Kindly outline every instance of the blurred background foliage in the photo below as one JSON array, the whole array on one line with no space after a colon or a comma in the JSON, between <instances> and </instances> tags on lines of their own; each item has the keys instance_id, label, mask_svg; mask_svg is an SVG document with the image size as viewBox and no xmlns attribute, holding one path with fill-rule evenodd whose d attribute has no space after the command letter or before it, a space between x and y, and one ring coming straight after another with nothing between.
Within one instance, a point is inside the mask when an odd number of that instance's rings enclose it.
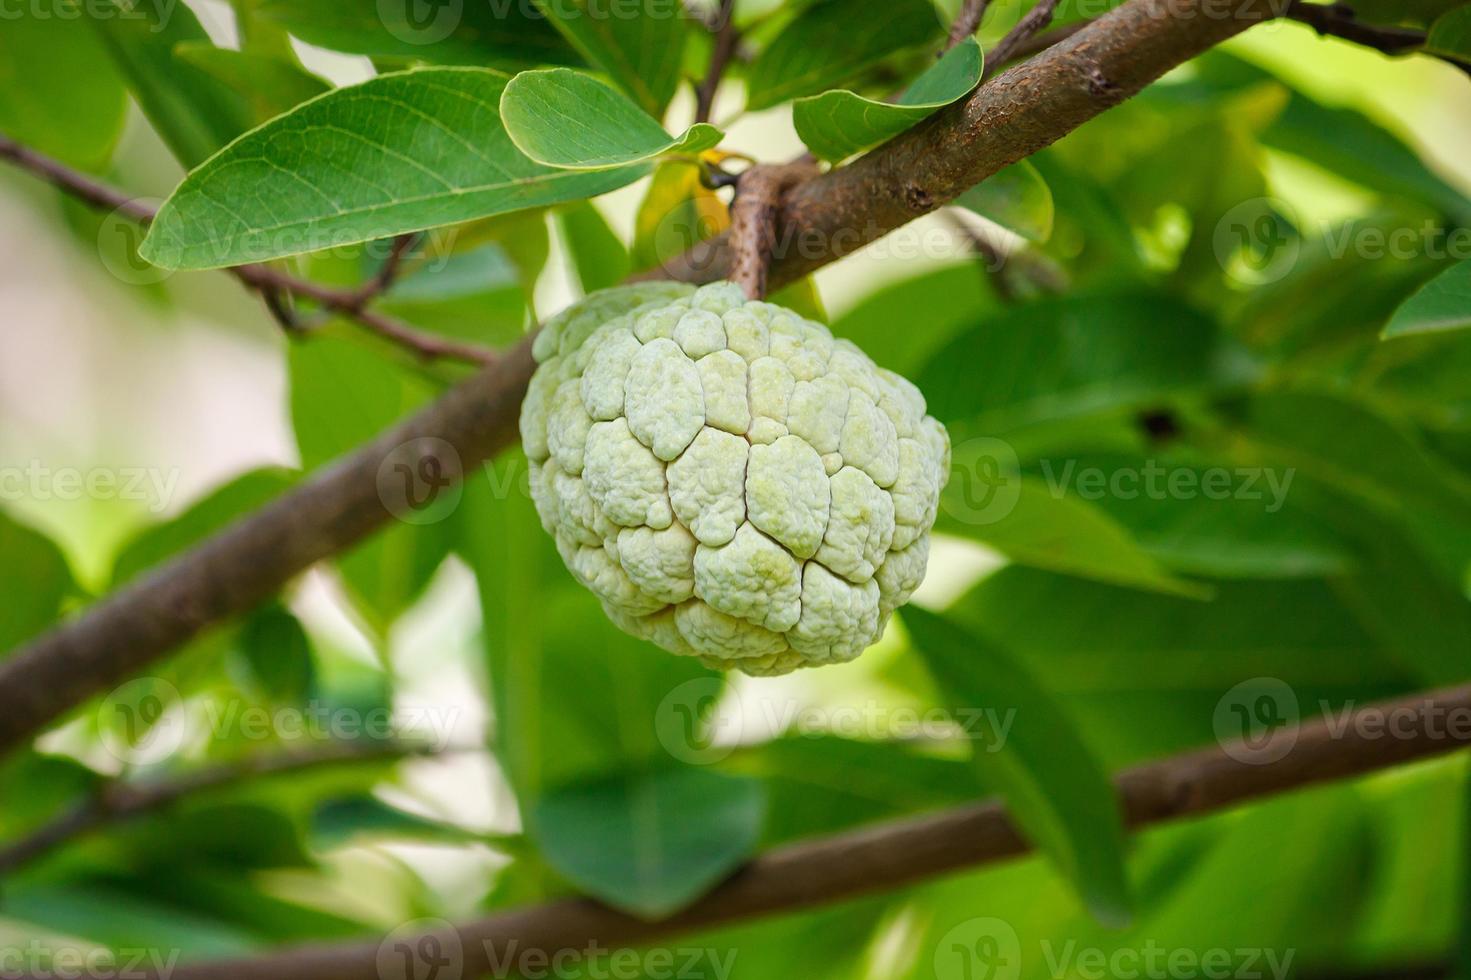
<instances>
[{"instance_id":1,"label":"blurred background foliage","mask_svg":"<svg viewBox=\"0 0 1471 980\"><path fill-rule=\"evenodd\" d=\"M208 636L0 764L0 840L17 841L120 781L165 780L218 765L373 738L383 750L355 761L225 782L0 869L0 942L176 950L189 958L246 953L285 943L385 933L415 918L457 918L579 891L649 916L680 908L760 848L1004 792L1038 787L1060 836L1039 857L700 937L690 944L735 950L734 977L979 977L977 958L944 953L978 918L1005 923L1025 976L1081 975L1034 952L1067 949L1274 952L1303 977L1453 968L1471 958L1468 771L1460 755L1124 838L1098 808L1103 772L1216 742L1221 712L1247 681L1275 684L1271 723L1468 679L1471 651L1471 81L1445 61L1393 59L1274 22L1206 55L936 214L779 295L918 382L956 444L923 609L855 663L778 679L726 678L620 634L563 569L526 496L524 460L514 451L472 478L444 521L393 525L246 619ZM421 363L337 319L288 338L222 273L166 274L137 259L138 232L12 172L0 173L0 465L13 476L0 505L0 648L5 650L258 505L446 389L464 369ZM591 65L679 130L713 43L697 17L664 19L637 36L492 15L476 2L432 45L385 3L192 0L84 23L27 9L0 25L0 131L140 195L165 196L183 174L242 131L332 87L412 64ZM383 308L425 329L489 345L509 344L532 320L684 249L680 228L723 229L726 205L688 160L665 160L650 177L602 198L438 228L417 244ZM841 85L880 98L924 70L958 3L739 0L742 52L715 107L730 148L770 161L800 152L788 99ZM1000 770L952 726L900 732L899 719L977 703L1016 714ZM1078 474L1138 475L1156 468L1197 488L1211 471L1227 471L1232 494L1083 492ZM349 286L371 275L387 253L373 242L287 261L298 275ZM149 473L151 494L64 493L15 472ZM1360 15L1424 26L1455 4L1375 5ZM979 35L990 48L1023 11L998 3ZM1100 12L1064 2L1059 23Z\"/></svg>"}]
</instances>

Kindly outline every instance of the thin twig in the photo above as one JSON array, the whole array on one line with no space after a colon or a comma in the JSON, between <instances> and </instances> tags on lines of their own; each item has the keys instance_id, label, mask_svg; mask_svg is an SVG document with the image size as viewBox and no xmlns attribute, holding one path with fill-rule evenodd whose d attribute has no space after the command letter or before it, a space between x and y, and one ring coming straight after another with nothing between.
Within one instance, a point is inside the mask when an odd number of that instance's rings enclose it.
<instances>
[{"instance_id":1,"label":"thin twig","mask_svg":"<svg viewBox=\"0 0 1471 980\"><path fill-rule=\"evenodd\" d=\"M1017 47L1035 36L1050 24L1059 0L1040 0L1032 7L987 55L987 59L999 64L1007 62Z\"/></svg>"},{"instance_id":2,"label":"thin twig","mask_svg":"<svg viewBox=\"0 0 1471 980\"><path fill-rule=\"evenodd\" d=\"M388 291L395 282L405 260L420 237L418 233L407 233L394 238L388 254L376 273L355 290L353 294L361 308Z\"/></svg>"},{"instance_id":3,"label":"thin twig","mask_svg":"<svg viewBox=\"0 0 1471 980\"><path fill-rule=\"evenodd\" d=\"M950 27L944 51L949 51L966 38L974 35L979 28L991 0L964 0L960 10Z\"/></svg>"},{"instance_id":4,"label":"thin twig","mask_svg":"<svg viewBox=\"0 0 1471 980\"><path fill-rule=\"evenodd\" d=\"M767 274L777 243L776 223L782 194L790 187L815 175L817 165L809 158L803 158L786 164L753 166L740 175L731 207L731 238L734 257L731 278L752 299L764 299L767 289Z\"/></svg>"},{"instance_id":5,"label":"thin twig","mask_svg":"<svg viewBox=\"0 0 1471 980\"><path fill-rule=\"evenodd\" d=\"M722 0L713 26L714 36L713 48L707 72L697 88L697 101L694 119L698 122L709 122L714 102L723 74L736 49L740 36L734 22L734 0Z\"/></svg>"},{"instance_id":6,"label":"thin twig","mask_svg":"<svg viewBox=\"0 0 1471 980\"><path fill-rule=\"evenodd\" d=\"M1063 25L1035 35L1015 45L1008 55L1006 63L999 61L993 52L987 57L983 75L983 81L993 77L1009 64L1029 58L1068 38L1093 22L1090 18Z\"/></svg>"},{"instance_id":7,"label":"thin twig","mask_svg":"<svg viewBox=\"0 0 1471 980\"><path fill-rule=\"evenodd\" d=\"M71 195L97 208L117 212L124 216L143 223L150 222L156 213L152 207L29 148L0 133L0 156L12 161L22 168L57 186Z\"/></svg>"},{"instance_id":8,"label":"thin twig","mask_svg":"<svg viewBox=\"0 0 1471 980\"><path fill-rule=\"evenodd\" d=\"M1018 297L1007 273L1007 257L997 246L965 221L956 216L951 208L950 221L955 231L964 239L975 254L985 280L991 285L1000 301L1005 304L1014 303Z\"/></svg>"},{"instance_id":9,"label":"thin twig","mask_svg":"<svg viewBox=\"0 0 1471 980\"><path fill-rule=\"evenodd\" d=\"M296 772L330 766L436 754L444 750L432 746L390 741L374 742L337 742L307 751L300 750L221 763L182 776L145 782L111 782L103 784L92 797L13 843L0 849L0 876L6 875L68 842L101 829L167 807L184 798L235 785L256 777Z\"/></svg>"},{"instance_id":10,"label":"thin twig","mask_svg":"<svg viewBox=\"0 0 1471 980\"><path fill-rule=\"evenodd\" d=\"M589 899L566 899L542 905L512 909L432 933L462 954L461 976L477 976L527 953L555 961L591 948L616 949L647 944L716 927L819 906L914 884L941 874L992 864L1031 852L1032 846L1000 802L986 802L920 815L783 846L757 857L696 903L666 919L653 921L621 913ZM1471 686L1360 707L1350 714L1281 728L1253 744L1229 743L1132 768L1114 780L1127 826L1136 830L1462 750L1471 744L1463 719L1471 714ZM247 959L177 964L171 980L377 980L379 940L301 946ZM395 934L395 940L415 949L418 937Z\"/></svg>"},{"instance_id":11,"label":"thin twig","mask_svg":"<svg viewBox=\"0 0 1471 980\"><path fill-rule=\"evenodd\" d=\"M361 324L369 330L427 360L449 358L482 365L494 360L496 353L490 349L425 333L383 314L367 309L367 304L389 287L415 235L400 236L378 274L356 289L337 289L302 279L265 264L251 263L223 269L259 294L276 320L286 329L296 331L300 322L285 306L278 293L285 292L310 299ZM114 212L147 225L157 216L153 207L0 134L0 156L70 195L94 207Z\"/></svg>"},{"instance_id":12,"label":"thin twig","mask_svg":"<svg viewBox=\"0 0 1471 980\"><path fill-rule=\"evenodd\" d=\"M1306 24L1322 35L1338 37L1389 54L1398 54L1423 46L1427 37L1425 32L1411 29L1367 24L1356 19L1352 6L1342 3L1319 4L1294 0L1288 6L1284 14L1286 18Z\"/></svg>"},{"instance_id":13,"label":"thin twig","mask_svg":"<svg viewBox=\"0 0 1471 980\"><path fill-rule=\"evenodd\" d=\"M370 331L412 352L424 360L447 358L478 364L490 363L498 355L490 349L417 330L398 320L367 307L362 289L343 290L299 278L262 263L231 267L230 272L253 289L280 289L314 301L353 320Z\"/></svg>"}]
</instances>

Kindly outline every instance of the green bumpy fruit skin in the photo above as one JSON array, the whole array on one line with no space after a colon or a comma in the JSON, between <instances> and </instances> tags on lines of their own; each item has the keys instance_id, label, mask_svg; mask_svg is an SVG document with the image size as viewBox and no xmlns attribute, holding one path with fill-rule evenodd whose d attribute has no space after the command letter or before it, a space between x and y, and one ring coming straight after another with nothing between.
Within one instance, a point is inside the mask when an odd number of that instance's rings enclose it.
<instances>
[{"instance_id":1,"label":"green bumpy fruit skin","mask_svg":"<svg viewBox=\"0 0 1471 980\"><path fill-rule=\"evenodd\" d=\"M617 626L677 654L696 656L710 665L763 676L852 659L879 639L891 613L909 599L924 577L938 498L949 473L949 440L942 425L926 414L924 398L912 383L875 365L858 347L784 307L748 300L728 281L702 286L657 281L594 292L547 323L532 348L538 364L519 420L537 510L572 575L597 595Z\"/></svg>"}]
</instances>

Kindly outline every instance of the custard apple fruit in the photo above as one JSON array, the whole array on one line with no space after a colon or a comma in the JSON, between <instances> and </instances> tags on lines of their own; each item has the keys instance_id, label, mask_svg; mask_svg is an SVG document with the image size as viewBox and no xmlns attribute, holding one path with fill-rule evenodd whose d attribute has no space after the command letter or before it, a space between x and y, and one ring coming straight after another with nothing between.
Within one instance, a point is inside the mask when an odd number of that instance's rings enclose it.
<instances>
[{"instance_id":1,"label":"custard apple fruit","mask_svg":"<svg viewBox=\"0 0 1471 980\"><path fill-rule=\"evenodd\" d=\"M573 575L600 598L609 617L621 628L677 654L697 656L712 666L762 675L852 659L879 638L892 611L907 601L924 577L938 497L949 473L949 441L913 383L873 363L858 347L788 309L747 298L729 281L701 287L662 281L599 291L550 320L534 342L536 368L519 422L537 511Z\"/></svg>"}]
</instances>

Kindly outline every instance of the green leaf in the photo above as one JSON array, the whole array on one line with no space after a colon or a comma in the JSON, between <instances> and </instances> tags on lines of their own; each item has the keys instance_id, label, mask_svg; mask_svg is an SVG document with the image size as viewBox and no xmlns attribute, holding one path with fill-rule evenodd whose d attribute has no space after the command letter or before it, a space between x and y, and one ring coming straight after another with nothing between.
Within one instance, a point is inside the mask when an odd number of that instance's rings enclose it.
<instances>
[{"instance_id":1,"label":"green leaf","mask_svg":"<svg viewBox=\"0 0 1471 980\"><path fill-rule=\"evenodd\" d=\"M382 350L359 342L354 335L319 334L306 343L293 344L288 353L293 424L304 467L312 470L363 443L430 399L435 389L385 356ZM427 520L421 524L398 520L338 558L338 565L360 612L380 635L419 597L448 552L451 533L447 522ZM440 499L452 502L452 492Z\"/></svg>"},{"instance_id":2,"label":"green leaf","mask_svg":"<svg viewBox=\"0 0 1471 980\"><path fill-rule=\"evenodd\" d=\"M1471 64L1471 6L1461 6L1442 15L1432 24L1423 48L1425 52L1456 60L1464 64Z\"/></svg>"},{"instance_id":3,"label":"green leaf","mask_svg":"<svg viewBox=\"0 0 1471 980\"><path fill-rule=\"evenodd\" d=\"M748 108L754 110L769 108L790 99L814 94L844 83L893 52L938 39L940 26L933 5L926 0L892 0L878 5L861 0L819 0L806 8L759 54L749 70Z\"/></svg>"},{"instance_id":4,"label":"green leaf","mask_svg":"<svg viewBox=\"0 0 1471 980\"><path fill-rule=\"evenodd\" d=\"M879 365L909 378L917 374L936 352L959 335L971 329L979 317L993 315L1000 306L988 288L987 280L973 262L966 263L902 279L891 285L886 285L861 298L851 309L835 318L830 325L834 335L851 339ZM923 310L925 325L922 331L894 330L895 324L913 316L915 310Z\"/></svg>"},{"instance_id":5,"label":"green leaf","mask_svg":"<svg viewBox=\"0 0 1471 980\"><path fill-rule=\"evenodd\" d=\"M1053 494L1046 482L1015 473L1015 457L1001 441L987 438L962 441L954 449L952 479L942 494L938 530L990 546L1017 563L1109 583L1199 598L1209 593L1198 585L1177 578L1142 548L1129 531L1093 504L1073 496Z\"/></svg>"},{"instance_id":6,"label":"green leaf","mask_svg":"<svg viewBox=\"0 0 1471 980\"><path fill-rule=\"evenodd\" d=\"M882 143L969 93L980 82L983 66L982 50L973 38L967 38L922 74L893 103L866 98L848 90L835 90L796 100L793 106L793 123L803 142L821 159L837 161Z\"/></svg>"},{"instance_id":7,"label":"green leaf","mask_svg":"<svg viewBox=\"0 0 1471 980\"><path fill-rule=\"evenodd\" d=\"M1461 221L1471 218L1471 199L1443 179L1404 140L1355 108L1324 105L1298 91L1268 71L1243 60L1217 51L1201 61L1202 78L1210 84L1236 89L1268 82L1286 87L1291 95L1286 106L1260 134L1265 145L1303 158L1361 186L1428 204Z\"/></svg>"},{"instance_id":8,"label":"green leaf","mask_svg":"<svg viewBox=\"0 0 1471 980\"><path fill-rule=\"evenodd\" d=\"M877 730L864 739L796 732L736 750L723 765L729 771L760 778L767 787L769 803L762 848L917 812L972 802L986 791L967 760L925 752L923 740L911 738L917 727L895 712L893 731ZM742 721L778 707L774 701L763 700L755 691L747 691L732 707ZM728 741L737 741L744 732L722 731ZM727 724L724 714L716 724Z\"/></svg>"},{"instance_id":9,"label":"green leaf","mask_svg":"<svg viewBox=\"0 0 1471 980\"><path fill-rule=\"evenodd\" d=\"M180 60L205 72L241 95L250 104L255 122L263 122L329 90L330 86L327 82L297 65L277 57L221 48L202 42L185 42L175 46L175 54Z\"/></svg>"},{"instance_id":10,"label":"green leaf","mask_svg":"<svg viewBox=\"0 0 1471 980\"><path fill-rule=\"evenodd\" d=\"M296 477L293 472L279 468L264 468L246 473L213 490L178 516L166 522L146 528L125 544L114 562L112 577L113 587L119 585L205 538L238 517L255 510L288 489Z\"/></svg>"},{"instance_id":11,"label":"green leaf","mask_svg":"<svg viewBox=\"0 0 1471 980\"><path fill-rule=\"evenodd\" d=\"M301 623L291 612L278 603L273 603L255 612L247 618L239 634L239 649L252 678L269 701L278 704L297 705L306 703L314 690L314 668L311 644Z\"/></svg>"},{"instance_id":12,"label":"green leaf","mask_svg":"<svg viewBox=\"0 0 1471 980\"><path fill-rule=\"evenodd\" d=\"M335 848L348 844L363 844L365 839L414 839L436 844L463 843L481 840L481 836L446 823L398 809L371 795L361 794L330 800L320 806L312 816L312 841L317 850Z\"/></svg>"},{"instance_id":13,"label":"green leaf","mask_svg":"<svg viewBox=\"0 0 1471 980\"><path fill-rule=\"evenodd\" d=\"M122 131L128 102L122 81L112 68L108 56L93 33L58 15L43 16L41 7L23 3L6 12L4 30L0 34L0 133L75 167L98 172L106 165Z\"/></svg>"},{"instance_id":14,"label":"green leaf","mask_svg":"<svg viewBox=\"0 0 1471 980\"><path fill-rule=\"evenodd\" d=\"M1381 333L1383 339L1427 333L1461 330L1471 326L1471 260L1464 260L1434 278L1398 307Z\"/></svg>"},{"instance_id":15,"label":"green leaf","mask_svg":"<svg viewBox=\"0 0 1471 980\"><path fill-rule=\"evenodd\" d=\"M962 422L993 435L1027 424L1145 405L1192 391L1209 390L1242 378L1243 367L1224 354L1217 327L1209 318L1167 294L1144 292L1100 295L1072 294L1014 307L990 318L937 351L916 380L928 401L930 412L945 423ZM977 384L977 365L984 365L984 384Z\"/></svg>"},{"instance_id":16,"label":"green leaf","mask_svg":"<svg viewBox=\"0 0 1471 980\"><path fill-rule=\"evenodd\" d=\"M512 143L531 160L552 167L574 170L602 170L643 162L667 153L693 154L716 146L724 133L707 123L696 123L676 139L663 130L659 122L618 91L586 74L562 67L521 72L506 84L500 103L501 118Z\"/></svg>"},{"instance_id":17,"label":"green leaf","mask_svg":"<svg viewBox=\"0 0 1471 980\"><path fill-rule=\"evenodd\" d=\"M113 882L80 876L76 880L7 886L6 919L31 924L30 934L80 937L105 947L140 949L140 941L148 946L146 963L158 972L171 972L170 957L175 953L193 958L235 957L247 955L258 946L245 928L203 915L194 910L167 903L147 900ZM128 958L118 957L111 972L120 972Z\"/></svg>"},{"instance_id":18,"label":"green leaf","mask_svg":"<svg viewBox=\"0 0 1471 980\"><path fill-rule=\"evenodd\" d=\"M638 179L646 170L638 166L592 174L548 169L526 159L513 147L500 121L498 107L507 77L489 70L439 68L379 76L357 86L334 90L250 132L189 176L164 204L140 250L147 260L168 268L212 268L389 237L406 232L600 194Z\"/></svg>"},{"instance_id":19,"label":"green leaf","mask_svg":"<svg viewBox=\"0 0 1471 980\"><path fill-rule=\"evenodd\" d=\"M194 168L253 124L250 107L240 95L208 73L176 56L175 49L181 44L209 45L208 35L188 7L179 3L169 7L147 4L124 8L115 0L97 0L110 9L107 16L95 15L87 17L146 116L185 168Z\"/></svg>"},{"instance_id":20,"label":"green leaf","mask_svg":"<svg viewBox=\"0 0 1471 980\"><path fill-rule=\"evenodd\" d=\"M1051 188L1033 164L1027 160L1023 160L1000 171L956 198L951 204L965 208L1033 242L1045 242L1051 236L1055 211Z\"/></svg>"},{"instance_id":21,"label":"green leaf","mask_svg":"<svg viewBox=\"0 0 1471 980\"><path fill-rule=\"evenodd\" d=\"M1315 713L1321 703L1333 709L1355 699L1361 702L1414 690L1422 681L1360 623L1333 583L1314 579L1214 581L1209 602L1123 588L1013 565L988 576L947 610L975 630L1004 644L1047 689L1063 699L1111 769L1211 743L1217 738L1212 718L1230 689L1254 678L1275 677L1295 692L1300 714Z\"/></svg>"},{"instance_id":22,"label":"green leaf","mask_svg":"<svg viewBox=\"0 0 1471 980\"><path fill-rule=\"evenodd\" d=\"M1212 466L1180 459L1114 455L1045 459L1039 464L1050 494L1077 497L1094 504L1128 530L1141 549L1171 569L1191 574L1228 578L1284 578L1317 577L1348 572L1355 563L1351 548L1325 523L1296 503L1291 494L1294 471L1263 467Z\"/></svg>"},{"instance_id":23,"label":"green leaf","mask_svg":"<svg viewBox=\"0 0 1471 980\"><path fill-rule=\"evenodd\" d=\"M460 2L429 5L369 0L266 0L256 6L260 15L284 26L304 41L329 49L400 62L422 62L441 65L482 65L511 70L547 63L574 64L577 56L561 37L529 5L521 2Z\"/></svg>"},{"instance_id":24,"label":"green leaf","mask_svg":"<svg viewBox=\"0 0 1471 980\"><path fill-rule=\"evenodd\" d=\"M715 192L701 184L699 165L679 160L665 160L655 171L636 215L634 239L631 252L635 269L650 269L673 257L680 255L697 244L725 230L729 224L728 208Z\"/></svg>"},{"instance_id":25,"label":"green leaf","mask_svg":"<svg viewBox=\"0 0 1471 980\"><path fill-rule=\"evenodd\" d=\"M685 18L689 16L681 3L664 0L633 0L612 6L593 0L535 0L546 17L589 62L604 71L648 114L660 118L678 86L688 32Z\"/></svg>"},{"instance_id":26,"label":"green leaf","mask_svg":"<svg viewBox=\"0 0 1471 980\"><path fill-rule=\"evenodd\" d=\"M629 254L622 242L612 230L603 216L591 202L580 202L557 210L556 219L580 286L584 294L615 285L623 280L632 271Z\"/></svg>"},{"instance_id":27,"label":"green leaf","mask_svg":"<svg viewBox=\"0 0 1471 980\"><path fill-rule=\"evenodd\" d=\"M1102 923L1122 926L1132 917L1122 817L1112 784L1073 722L1048 693L1007 651L952 621L911 605L902 612L903 621L950 711L962 722L982 708L1000 712L1010 723L981 722L972 747L972 759L986 781L998 788L1021 827L1039 848L1048 854L1069 878L1092 914Z\"/></svg>"},{"instance_id":28,"label":"green leaf","mask_svg":"<svg viewBox=\"0 0 1471 980\"><path fill-rule=\"evenodd\" d=\"M54 623L59 615L62 601L72 589L72 579L67 562L57 547L46 537L0 512L0 567L0 601L5 613L0 619L0 655Z\"/></svg>"},{"instance_id":29,"label":"green leaf","mask_svg":"<svg viewBox=\"0 0 1471 980\"><path fill-rule=\"evenodd\" d=\"M1443 525L1436 533L1445 536L1471 528L1471 481L1426 449L1415 433L1402 423L1375 410L1372 406L1327 392L1278 390L1260 394L1249 403L1244 434L1266 463L1291 467L1371 506L1393 520L1425 519Z\"/></svg>"},{"instance_id":30,"label":"green leaf","mask_svg":"<svg viewBox=\"0 0 1471 980\"><path fill-rule=\"evenodd\" d=\"M1457 935L1457 969L1463 975L1471 975L1471 876L1461 874L1461 884L1457 898L1460 911ZM1459 842L1462 855L1471 855L1471 769L1463 776L1459 804Z\"/></svg>"},{"instance_id":31,"label":"green leaf","mask_svg":"<svg viewBox=\"0 0 1471 980\"><path fill-rule=\"evenodd\" d=\"M150 819L138 829L137 836L147 848L172 855L187 867L200 863L241 870L266 868L309 867L313 861L306 852L298 828L283 811L256 803L226 802L194 805L181 813L165 813Z\"/></svg>"},{"instance_id":32,"label":"green leaf","mask_svg":"<svg viewBox=\"0 0 1471 980\"><path fill-rule=\"evenodd\" d=\"M613 775L555 790L542 797L532 810L531 827L547 862L581 889L615 907L649 920L665 917L697 898L749 857L759 839L766 801L761 782L691 767L674 767Z\"/></svg>"}]
</instances>

